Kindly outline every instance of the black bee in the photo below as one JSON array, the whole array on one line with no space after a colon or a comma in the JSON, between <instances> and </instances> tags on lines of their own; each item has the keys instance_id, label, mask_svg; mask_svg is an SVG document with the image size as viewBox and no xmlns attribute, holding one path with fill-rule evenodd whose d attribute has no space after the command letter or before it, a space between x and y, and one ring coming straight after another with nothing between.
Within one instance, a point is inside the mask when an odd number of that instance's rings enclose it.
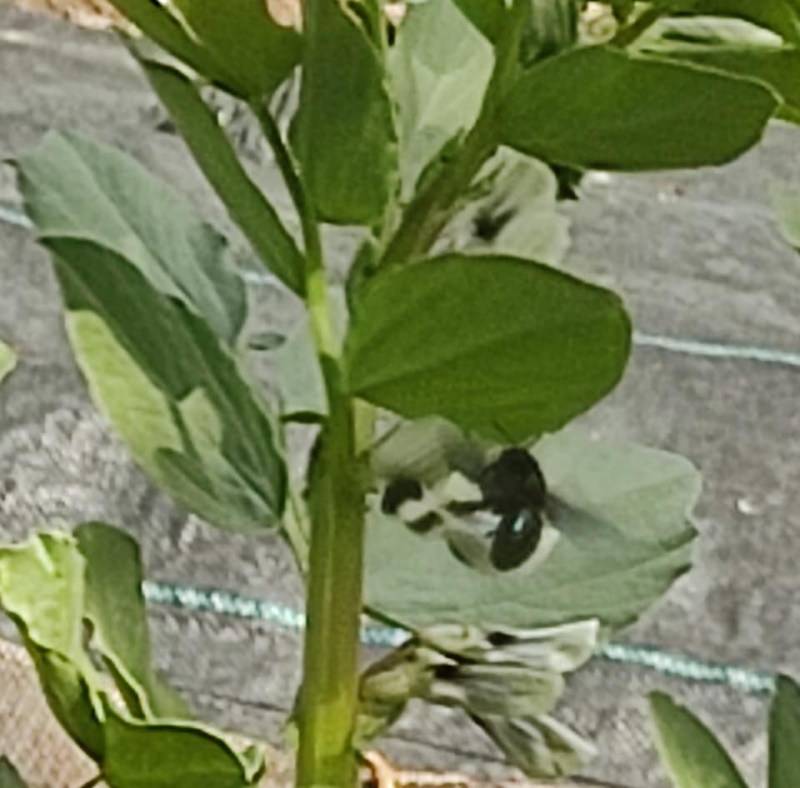
<instances>
[{"instance_id":1,"label":"black bee","mask_svg":"<svg viewBox=\"0 0 800 788\"><path fill-rule=\"evenodd\" d=\"M519 567L531 557L539 545L543 530L547 490L545 480L537 461L525 449L514 447L503 450L498 458L484 467L470 485L464 484L459 492L447 487L425 488L418 480L408 477L394 478L385 488L380 506L384 513L399 516L415 533L426 534L443 529L447 537L448 521L468 522L476 518L484 522L489 519L489 561L496 570L507 571ZM464 563L472 563L454 538L447 538L451 549Z\"/></svg>"}]
</instances>

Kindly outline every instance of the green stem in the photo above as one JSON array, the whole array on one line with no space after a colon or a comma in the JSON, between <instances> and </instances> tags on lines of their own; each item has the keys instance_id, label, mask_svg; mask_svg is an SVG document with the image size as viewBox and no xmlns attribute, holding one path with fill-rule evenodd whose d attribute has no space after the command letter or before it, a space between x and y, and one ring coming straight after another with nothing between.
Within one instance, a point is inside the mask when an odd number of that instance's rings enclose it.
<instances>
[{"instance_id":1,"label":"green stem","mask_svg":"<svg viewBox=\"0 0 800 788\"><path fill-rule=\"evenodd\" d=\"M645 10L629 24L625 25L618 30L609 43L612 46L623 48L628 46L636 40L654 24L665 12L665 8L653 6Z\"/></svg>"},{"instance_id":2,"label":"green stem","mask_svg":"<svg viewBox=\"0 0 800 788\"><path fill-rule=\"evenodd\" d=\"M356 778L356 763L352 743L358 708L358 659L362 589L364 537L364 504L360 470L356 458L353 403L348 397L337 394L337 371L330 360L327 378L333 384L329 392L330 416L323 431L320 452L310 476L311 538L303 680L300 709L300 743L297 768L297 785L303 788L310 786L331 786L353 788Z\"/></svg>"},{"instance_id":3,"label":"green stem","mask_svg":"<svg viewBox=\"0 0 800 788\"><path fill-rule=\"evenodd\" d=\"M319 455L313 458L309 479L310 547L309 551L303 679L298 717L299 743L296 784L301 787L322 786L354 788L358 769L352 744L358 709L359 646L364 544L364 494L363 477L357 457L354 404L344 389L339 354L339 341L332 317L317 219L292 160L272 116L264 106L256 103L253 107L299 214L305 248L306 304L328 398L329 414L320 436Z\"/></svg>"}]
</instances>

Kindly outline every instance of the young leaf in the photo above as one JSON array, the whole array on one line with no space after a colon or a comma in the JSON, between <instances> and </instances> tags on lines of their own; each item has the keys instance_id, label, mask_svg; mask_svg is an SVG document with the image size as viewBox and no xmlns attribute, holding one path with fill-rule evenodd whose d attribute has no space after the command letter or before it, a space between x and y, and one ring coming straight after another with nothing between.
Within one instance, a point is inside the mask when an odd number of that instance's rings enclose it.
<instances>
[{"instance_id":1,"label":"young leaf","mask_svg":"<svg viewBox=\"0 0 800 788\"><path fill-rule=\"evenodd\" d=\"M17 356L10 346L1 341L0 342L0 382L10 374L15 368L17 361Z\"/></svg>"},{"instance_id":2,"label":"young leaf","mask_svg":"<svg viewBox=\"0 0 800 788\"><path fill-rule=\"evenodd\" d=\"M346 363L350 392L409 418L440 414L462 427L495 436L498 429L514 439L557 429L592 405L614 387L622 374L630 348L630 323L617 295L540 264L512 257L468 256L454 254L406 267L375 278L363 291L346 342Z\"/></svg>"},{"instance_id":3,"label":"young leaf","mask_svg":"<svg viewBox=\"0 0 800 788\"><path fill-rule=\"evenodd\" d=\"M110 0L114 6L159 45L215 84L242 98L262 98L270 94L288 76L299 60L302 39L293 28L281 26L271 15L268 3L258 0L226 0L224 6L213 0L177 0L170 4L160 4L147 0Z\"/></svg>"},{"instance_id":4,"label":"young leaf","mask_svg":"<svg viewBox=\"0 0 800 788\"><path fill-rule=\"evenodd\" d=\"M379 221L396 188L397 168L397 143L393 114L382 57L357 16L336 0L307 0L305 18L307 23L300 102L292 132L293 144L302 172L304 182L319 218L331 223L373 225Z\"/></svg>"},{"instance_id":5,"label":"young leaf","mask_svg":"<svg viewBox=\"0 0 800 788\"><path fill-rule=\"evenodd\" d=\"M70 736L93 759L100 760L104 747L101 724L98 714L98 693L101 687L101 678L83 649L83 575L86 563L67 534L54 533L35 536L24 544L0 548L0 605L16 624L35 665L49 705L55 716Z\"/></svg>"},{"instance_id":6,"label":"young leaf","mask_svg":"<svg viewBox=\"0 0 800 788\"><path fill-rule=\"evenodd\" d=\"M272 429L269 419L236 364L204 322L175 301L155 291L135 268L115 253L90 241L51 237L43 240L55 256L57 273L67 306L67 330L77 359L94 399L123 437L136 460L183 505L221 527L251 531L273 525L283 510L286 468L271 439Z\"/></svg>"},{"instance_id":7,"label":"young leaf","mask_svg":"<svg viewBox=\"0 0 800 788\"><path fill-rule=\"evenodd\" d=\"M603 625L616 628L631 623L662 595L689 566L690 543L697 534L686 519L699 494L699 475L692 465L682 457L639 447L614 447L588 440L569 431L540 440L534 452L551 492L562 504L551 508L550 520L561 535L554 549L541 566L502 573L473 571L455 558L441 539L422 539L400 521L370 510L367 543L366 604L412 630L446 624L473 625L486 631L545 627L596 617Z\"/></svg>"},{"instance_id":8,"label":"young leaf","mask_svg":"<svg viewBox=\"0 0 800 788\"><path fill-rule=\"evenodd\" d=\"M0 756L0 788L29 788L23 780L19 773L8 758L4 756Z\"/></svg>"},{"instance_id":9,"label":"young leaf","mask_svg":"<svg viewBox=\"0 0 800 788\"><path fill-rule=\"evenodd\" d=\"M102 764L104 777L110 788L196 788L199 784L206 788L245 788L256 784L264 770L263 756L254 757L254 752L237 753L222 737L198 725L171 723L144 723L125 719L107 707L108 718L105 724L106 753Z\"/></svg>"},{"instance_id":10,"label":"young leaf","mask_svg":"<svg viewBox=\"0 0 800 788\"><path fill-rule=\"evenodd\" d=\"M135 540L120 530L102 523L94 522L79 525L74 532L78 548L86 560L84 616L92 623L97 646L107 661L120 691L125 698L131 713L140 718L151 717L186 718L190 715L179 697L155 675L151 662L150 639L141 587L143 579L138 546Z\"/></svg>"},{"instance_id":11,"label":"young leaf","mask_svg":"<svg viewBox=\"0 0 800 788\"><path fill-rule=\"evenodd\" d=\"M747 788L746 784L732 761L712 732L686 708L676 703L666 694L655 692L650 694L650 706L657 731L657 744L663 760L677 788Z\"/></svg>"},{"instance_id":12,"label":"young leaf","mask_svg":"<svg viewBox=\"0 0 800 788\"><path fill-rule=\"evenodd\" d=\"M548 162L597 169L631 171L697 167L722 164L740 155L759 140L766 124L779 105L776 97L763 84L692 66L633 55L607 47L584 47L550 58L525 71L508 94L500 121L501 138L507 145Z\"/></svg>"},{"instance_id":13,"label":"young leaf","mask_svg":"<svg viewBox=\"0 0 800 788\"><path fill-rule=\"evenodd\" d=\"M151 84L174 121L199 166L230 214L266 266L272 271L295 293L302 295L304 288L303 259L293 239L286 229L275 209L246 173L226 135L193 84L175 69L142 59L141 64Z\"/></svg>"},{"instance_id":14,"label":"young leaf","mask_svg":"<svg viewBox=\"0 0 800 788\"><path fill-rule=\"evenodd\" d=\"M800 755L797 750L800 740L800 688L793 680L786 676L778 676L777 688L770 711L769 744L769 788L793 788L800 784Z\"/></svg>"},{"instance_id":15,"label":"young leaf","mask_svg":"<svg viewBox=\"0 0 800 788\"><path fill-rule=\"evenodd\" d=\"M124 257L137 268L157 291L180 301L208 322L218 336L229 344L233 344L244 322L246 310L245 288L227 253L227 240L207 223L201 220L187 201L167 185L154 177L133 159L120 151L75 135L50 132L40 147L16 159L20 187L28 214L41 237L62 236L87 239Z\"/></svg>"},{"instance_id":16,"label":"young leaf","mask_svg":"<svg viewBox=\"0 0 800 788\"><path fill-rule=\"evenodd\" d=\"M452 0L438 0L410 6L397 34L397 38L387 57L393 92L398 104L398 125L400 141L400 166L403 198L409 200L424 168L450 140L473 124L477 118L494 61L492 48L462 15ZM502 7L503 0L478 0L477 5L488 8L491 1Z\"/></svg>"}]
</instances>

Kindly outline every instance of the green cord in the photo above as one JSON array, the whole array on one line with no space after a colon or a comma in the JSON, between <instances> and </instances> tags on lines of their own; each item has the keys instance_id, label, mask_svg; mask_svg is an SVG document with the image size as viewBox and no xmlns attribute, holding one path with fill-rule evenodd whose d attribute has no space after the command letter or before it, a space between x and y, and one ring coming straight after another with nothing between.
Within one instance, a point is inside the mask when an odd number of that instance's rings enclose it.
<instances>
[{"instance_id":1,"label":"green cord","mask_svg":"<svg viewBox=\"0 0 800 788\"><path fill-rule=\"evenodd\" d=\"M773 693L775 677L770 673L703 660L663 651L653 647L611 643L602 647L599 656L607 661L651 669L663 675L699 683L728 686L750 694ZM229 592L168 583L145 581L143 585L143 595L148 602L169 605L188 610L213 612L233 617L266 621L288 630L301 631L305 628L305 617L303 613L286 606ZM362 643L369 646L396 647L410 637L407 631L375 624L364 624L361 631Z\"/></svg>"}]
</instances>

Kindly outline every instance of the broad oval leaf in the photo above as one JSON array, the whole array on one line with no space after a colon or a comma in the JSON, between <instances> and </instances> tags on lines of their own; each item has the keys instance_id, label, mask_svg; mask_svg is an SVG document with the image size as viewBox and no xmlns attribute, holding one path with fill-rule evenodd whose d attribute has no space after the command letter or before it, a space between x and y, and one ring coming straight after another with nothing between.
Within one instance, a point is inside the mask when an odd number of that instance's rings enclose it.
<instances>
[{"instance_id":1,"label":"broad oval leaf","mask_svg":"<svg viewBox=\"0 0 800 788\"><path fill-rule=\"evenodd\" d=\"M227 136L193 84L175 69L141 59L141 64L151 84L175 123L200 168L233 219L240 228L263 263L294 292L302 295L304 288L303 259L294 240L287 230L274 207L247 174Z\"/></svg>"},{"instance_id":2,"label":"broad oval leaf","mask_svg":"<svg viewBox=\"0 0 800 788\"><path fill-rule=\"evenodd\" d=\"M657 744L663 760L677 788L748 788L733 762L712 732L693 714L664 693L655 692L650 694L650 707L657 731Z\"/></svg>"},{"instance_id":3,"label":"broad oval leaf","mask_svg":"<svg viewBox=\"0 0 800 788\"><path fill-rule=\"evenodd\" d=\"M117 254L90 241L51 237L42 241L55 254L56 270L66 302L68 335L94 400L124 439L137 462L184 506L220 527L250 531L273 525L283 510L286 468L272 441L270 420L235 362L204 322L178 302L154 290L137 270Z\"/></svg>"},{"instance_id":4,"label":"broad oval leaf","mask_svg":"<svg viewBox=\"0 0 800 788\"><path fill-rule=\"evenodd\" d=\"M512 257L451 255L436 258L378 276L362 292L346 342L345 358L351 393L412 419L436 413L464 427L492 435L505 434L516 441L536 433L556 430L609 392L621 377L630 349L630 322L617 295L543 265Z\"/></svg>"},{"instance_id":5,"label":"broad oval leaf","mask_svg":"<svg viewBox=\"0 0 800 788\"><path fill-rule=\"evenodd\" d=\"M447 624L473 625L489 632L496 628L536 629L594 617L610 628L630 624L661 596L690 565L690 544L696 534L687 517L699 494L699 475L690 462L676 455L635 446L615 447L588 440L569 431L540 440L534 450L551 491L562 503L553 524L562 533L554 549L541 566L504 573L479 573L465 566L452 555L443 540L428 540L415 535L398 520L371 510L367 538L366 604L411 630Z\"/></svg>"},{"instance_id":6,"label":"broad oval leaf","mask_svg":"<svg viewBox=\"0 0 800 788\"><path fill-rule=\"evenodd\" d=\"M41 237L66 236L90 240L124 257L138 269L159 292L178 299L208 322L218 336L230 345L234 342L244 322L246 311L245 285L229 259L226 239L206 222L200 219L187 201L166 184L150 174L134 159L120 151L76 135L50 132L38 149L22 154L16 161L20 187L28 214Z\"/></svg>"},{"instance_id":7,"label":"broad oval leaf","mask_svg":"<svg viewBox=\"0 0 800 788\"><path fill-rule=\"evenodd\" d=\"M387 87L387 77L379 50L355 15L339 3L328 0L309 0L300 102L292 130L292 139L306 189L320 219L330 223L373 225L379 221L396 188L397 174L397 141L391 100Z\"/></svg>"},{"instance_id":8,"label":"broad oval leaf","mask_svg":"<svg viewBox=\"0 0 800 788\"><path fill-rule=\"evenodd\" d=\"M766 124L778 107L778 100L765 85L711 70L665 60L636 56L608 47L583 47L546 60L524 72L509 92L500 117L501 140L514 148L548 162L595 169L633 171L696 167L723 164L743 153L760 139Z\"/></svg>"},{"instance_id":9,"label":"broad oval leaf","mask_svg":"<svg viewBox=\"0 0 800 788\"><path fill-rule=\"evenodd\" d=\"M144 723L126 719L108 708L108 718L105 724L106 751L102 766L103 775L110 788L196 788L199 784L207 788L246 788L257 783L264 770L263 756L251 749L239 754L223 738L199 725L184 723Z\"/></svg>"},{"instance_id":10,"label":"broad oval leaf","mask_svg":"<svg viewBox=\"0 0 800 788\"><path fill-rule=\"evenodd\" d=\"M777 687L770 711L769 742L769 788L792 788L800 784L800 759L798 755L798 742L800 742L800 686L787 676L778 676Z\"/></svg>"},{"instance_id":11,"label":"broad oval leaf","mask_svg":"<svg viewBox=\"0 0 800 788\"><path fill-rule=\"evenodd\" d=\"M302 41L296 30L278 23L270 11L270 4L264 0L228 0L223 4L215 0L175 0L171 3L155 3L150 0L111 0L112 4L156 43L218 86L243 98L261 98L270 94L291 72L299 60Z\"/></svg>"},{"instance_id":12,"label":"broad oval leaf","mask_svg":"<svg viewBox=\"0 0 800 788\"><path fill-rule=\"evenodd\" d=\"M755 25L739 20L721 20L716 17L683 17L675 19L664 19L634 44L636 50L645 54L691 63L762 82L783 100L776 117L800 124L800 51L794 46L787 46L780 37Z\"/></svg>"},{"instance_id":13,"label":"broad oval leaf","mask_svg":"<svg viewBox=\"0 0 800 788\"><path fill-rule=\"evenodd\" d=\"M8 345L0 340L0 383L13 371L16 366L17 360L16 354L9 345Z\"/></svg>"}]
</instances>

